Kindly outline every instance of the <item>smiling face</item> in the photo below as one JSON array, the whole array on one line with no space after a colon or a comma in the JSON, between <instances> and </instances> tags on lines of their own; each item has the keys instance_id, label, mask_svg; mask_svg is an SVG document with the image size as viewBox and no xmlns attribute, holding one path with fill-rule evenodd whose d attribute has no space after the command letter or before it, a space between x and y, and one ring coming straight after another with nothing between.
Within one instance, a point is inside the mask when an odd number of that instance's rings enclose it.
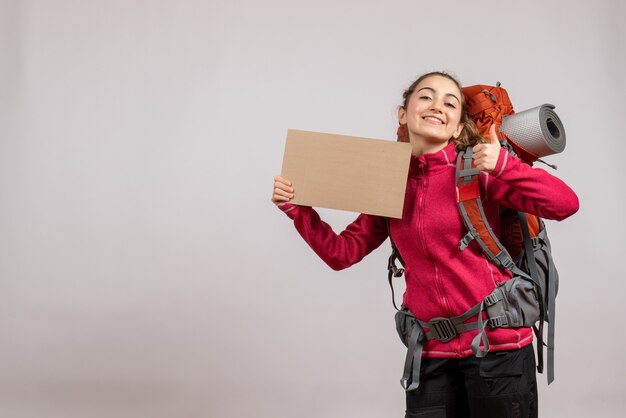
<instances>
[{"instance_id":1,"label":"smiling face","mask_svg":"<svg viewBox=\"0 0 626 418\"><path fill-rule=\"evenodd\" d=\"M405 107L401 107L398 111L399 122L407 125L410 141L413 146L414 156L427 152L435 152L445 147L451 138L458 138L463 128L461 121L462 112L461 93L455 82L443 76L433 75L424 79L416 86Z\"/></svg>"}]
</instances>

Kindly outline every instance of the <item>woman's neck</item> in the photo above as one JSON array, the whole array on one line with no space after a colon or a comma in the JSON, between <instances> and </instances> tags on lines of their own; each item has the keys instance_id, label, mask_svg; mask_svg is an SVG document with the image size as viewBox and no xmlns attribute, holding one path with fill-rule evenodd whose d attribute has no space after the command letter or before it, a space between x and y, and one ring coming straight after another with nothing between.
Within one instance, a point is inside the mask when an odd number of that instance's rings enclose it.
<instances>
[{"instance_id":1,"label":"woman's neck","mask_svg":"<svg viewBox=\"0 0 626 418\"><path fill-rule=\"evenodd\" d=\"M447 146L449 142L440 143L438 142L432 143L434 142L420 141L411 141L412 148L412 155L418 157L424 154L431 153L435 153L442 150Z\"/></svg>"}]
</instances>

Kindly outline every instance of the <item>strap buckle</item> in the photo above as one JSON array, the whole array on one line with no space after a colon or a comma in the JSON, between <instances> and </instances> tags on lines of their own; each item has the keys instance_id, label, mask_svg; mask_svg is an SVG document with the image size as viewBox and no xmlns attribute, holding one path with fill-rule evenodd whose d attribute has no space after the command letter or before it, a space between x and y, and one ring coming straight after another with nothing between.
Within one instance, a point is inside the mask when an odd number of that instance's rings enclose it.
<instances>
[{"instance_id":1,"label":"strap buckle","mask_svg":"<svg viewBox=\"0 0 626 418\"><path fill-rule=\"evenodd\" d=\"M512 270L516 267L515 263L512 259L511 257L505 249L501 249L503 250L495 256L495 260L501 265L508 270Z\"/></svg>"},{"instance_id":2,"label":"strap buckle","mask_svg":"<svg viewBox=\"0 0 626 418\"><path fill-rule=\"evenodd\" d=\"M467 234L460 240L458 248L463 251L470 243L473 240L478 236L478 232L473 228L469 230Z\"/></svg>"},{"instance_id":3,"label":"strap buckle","mask_svg":"<svg viewBox=\"0 0 626 418\"><path fill-rule=\"evenodd\" d=\"M503 327L507 326L509 322L508 323L508 318L504 315L502 316L497 317L488 319L488 326L492 328Z\"/></svg>"},{"instance_id":4,"label":"strap buckle","mask_svg":"<svg viewBox=\"0 0 626 418\"><path fill-rule=\"evenodd\" d=\"M398 268L396 264L397 257L394 252L389 258L388 265L388 271L392 272L393 277L397 278L402 276L404 272L404 268Z\"/></svg>"},{"instance_id":5,"label":"strap buckle","mask_svg":"<svg viewBox=\"0 0 626 418\"><path fill-rule=\"evenodd\" d=\"M456 328L450 319L441 317L439 318L434 318L430 321L428 323L430 338L438 340L445 343L453 339L458 334Z\"/></svg>"},{"instance_id":6,"label":"strap buckle","mask_svg":"<svg viewBox=\"0 0 626 418\"><path fill-rule=\"evenodd\" d=\"M492 306L502 299L502 295L501 292L497 291L498 289L497 287L493 292L486 297L485 296L484 303L486 307L488 307Z\"/></svg>"}]
</instances>

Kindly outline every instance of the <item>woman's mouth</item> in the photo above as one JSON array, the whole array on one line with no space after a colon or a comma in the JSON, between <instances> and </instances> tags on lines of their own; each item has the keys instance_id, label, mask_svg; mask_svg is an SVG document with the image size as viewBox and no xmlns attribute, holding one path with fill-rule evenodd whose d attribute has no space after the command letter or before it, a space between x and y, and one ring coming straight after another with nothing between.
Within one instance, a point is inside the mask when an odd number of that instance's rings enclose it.
<instances>
[{"instance_id":1,"label":"woman's mouth","mask_svg":"<svg viewBox=\"0 0 626 418\"><path fill-rule=\"evenodd\" d=\"M434 124L440 124L438 125L444 124L444 121L434 116L426 116L422 118L424 119L424 120Z\"/></svg>"}]
</instances>

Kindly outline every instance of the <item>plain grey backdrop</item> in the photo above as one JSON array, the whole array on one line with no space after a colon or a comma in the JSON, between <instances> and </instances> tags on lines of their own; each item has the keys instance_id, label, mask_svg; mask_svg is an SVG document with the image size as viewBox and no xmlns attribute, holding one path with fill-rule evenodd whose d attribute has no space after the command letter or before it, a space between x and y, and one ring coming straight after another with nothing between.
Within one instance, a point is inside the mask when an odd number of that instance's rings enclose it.
<instances>
[{"instance_id":1,"label":"plain grey backdrop","mask_svg":"<svg viewBox=\"0 0 626 418\"><path fill-rule=\"evenodd\" d=\"M548 388L540 374L540 411L544 417L618 417L626 406L624 243L625 172L624 162L626 6L621 0L495 1L388 1L64 0L1 0L0 13L0 418L55 417L301 417L402 417L405 396L399 382L405 352L395 333L386 273L387 243L349 271L333 272L319 260L270 201L273 176L279 174L287 128L294 128L394 140L401 92L422 72L441 69L454 73L464 85L503 82L518 110L552 102L566 127L568 143L565 153L548 159L560 167L556 173L578 192L582 209L568 221L548 223L561 280L557 314L556 382ZM338 232L357 215L322 209L322 215Z\"/></svg>"}]
</instances>

